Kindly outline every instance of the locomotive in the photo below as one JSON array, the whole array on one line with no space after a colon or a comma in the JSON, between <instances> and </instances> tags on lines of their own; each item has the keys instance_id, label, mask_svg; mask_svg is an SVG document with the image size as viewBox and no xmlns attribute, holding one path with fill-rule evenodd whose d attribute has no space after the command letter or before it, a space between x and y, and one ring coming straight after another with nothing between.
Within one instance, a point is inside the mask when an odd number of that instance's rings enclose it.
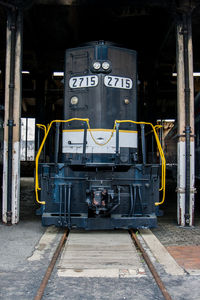
<instances>
[{"instance_id":1,"label":"locomotive","mask_svg":"<svg viewBox=\"0 0 200 300\"><path fill-rule=\"evenodd\" d=\"M64 111L62 120L53 120L48 127L40 124L39 127L44 129L44 137L36 158L36 201L41 204L42 224L73 228L81 228L89 230L102 229L156 227L157 223L156 213L158 204L164 202L164 156L156 133L156 129L151 123L137 122L137 53L133 50L122 48L111 43L99 41L86 44L79 47L66 50L65 57L64 88ZM148 162L146 138L147 126L149 131L153 132L161 157L162 167L159 159L156 163ZM51 158L48 162L38 162L43 148L49 137L51 135L53 147ZM159 190L163 190L163 200L159 203Z\"/></svg>"}]
</instances>

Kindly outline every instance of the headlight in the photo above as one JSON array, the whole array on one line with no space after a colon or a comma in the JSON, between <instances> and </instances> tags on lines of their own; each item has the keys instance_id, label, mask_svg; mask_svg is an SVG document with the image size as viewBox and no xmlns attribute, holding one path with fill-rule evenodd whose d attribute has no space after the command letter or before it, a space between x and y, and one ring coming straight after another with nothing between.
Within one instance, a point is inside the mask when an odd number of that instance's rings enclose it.
<instances>
[{"instance_id":1,"label":"headlight","mask_svg":"<svg viewBox=\"0 0 200 300\"><path fill-rule=\"evenodd\" d=\"M127 106L130 102L129 99L125 98L127 99L124 99L124 102Z\"/></svg>"},{"instance_id":2,"label":"headlight","mask_svg":"<svg viewBox=\"0 0 200 300\"><path fill-rule=\"evenodd\" d=\"M100 62L95 62L93 63L93 67L95 70L99 70L101 66Z\"/></svg>"},{"instance_id":3,"label":"headlight","mask_svg":"<svg viewBox=\"0 0 200 300\"><path fill-rule=\"evenodd\" d=\"M111 65L107 62L103 62L102 64L102 68L105 70L108 70L110 66Z\"/></svg>"},{"instance_id":4,"label":"headlight","mask_svg":"<svg viewBox=\"0 0 200 300\"><path fill-rule=\"evenodd\" d=\"M78 97L74 96L73 96L70 101L72 105L77 105L78 103Z\"/></svg>"}]
</instances>

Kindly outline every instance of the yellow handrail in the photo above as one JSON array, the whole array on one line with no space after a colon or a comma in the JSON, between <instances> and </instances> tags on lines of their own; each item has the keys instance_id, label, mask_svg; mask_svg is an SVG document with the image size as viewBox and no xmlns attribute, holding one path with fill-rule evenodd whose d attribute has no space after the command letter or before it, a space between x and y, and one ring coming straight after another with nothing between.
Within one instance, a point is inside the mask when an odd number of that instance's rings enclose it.
<instances>
[{"instance_id":1,"label":"yellow handrail","mask_svg":"<svg viewBox=\"0 0 200 300\"><path fill-rule=\"evenodd\" d=\"M45 135L47 130L45 125L43 124L36 124L37 128L38 126L39 128L44 130L45 133Z\"/></svg>"},{"instance_id":2,"label":"yellow handrail","mask_svg":"<svg viewBox=\"0 0 200 300\"><path fill-rule=\"evenodd\" d=\"M36 201L40 204L45 204L45 201L40 201L38 195L38 191L42 189L39 187L38 170L38 164L40 155L50 130L54 122L55 123L59 123L57 122L63 123L67 123L71 121L83 121L87 123L88 129L93 140L97 145L102 146L107 144L111 139L115 130L117 122L118 123L131 123L139 125L139 124L143 124L151 126L153 131L161 158L162 162L162 168L161 185L160 192L162 189L163 193L163 197L161 202L156 202L155 205L159 205L163 203L165 199L165 184L166 164L164 154L157 134L156 129L157 129L159 125L157 125L153 126L153 124L146 122L140 122L129 120L115 120L114 126L112 130L111 135L107 141L106 142L102 144L97 142L93 136L92 133L89 122L89 119L79 118L70 118L72 119L64 120L55 120L51 121L50 125L48 125L47 130L45 125L41 124L37 124L37 126L45 130L45 134L35 159L35 169L36 167L35 174L35 187Z\"/></svg>"},{"instance_id":3,"label":"yellow handrail","mask_svg":"<svg viewBox=\"0 0 200 300\"><path fill-rule=\"evenodd\" d=\"M111 132L111 134L107 141L104 143L98 143L95 139L92 133L92 131L90 127L89 121L88 119L87 126L88 124L88 129L90 133L91 137L95 144L97 144L99 146L103 146L107 144L108 142L109 144L109 142L113 136L114 130L115 132L115 128L114 126Z\"/></svg>"},{"instance_id":4,"label":"yellow handrail","mask_svg":"<svg viewBox=\"0 0 200 300\"><path fill-rule=\"evenodd\" d=\"M157 206L164 203L165 197L165 186L166 168L166 161L164 155L163 149L162 149L158 135L156 131L157 128L159 128L158 125L155 125L155 127L152 123L146 122L140 122L129 120L115 120L115 123L114 128L116 127L116 123L131 123L139 125L142 124L148 125L152 127L152 131L153 130L157 145L161 157L162 165L162 170L161 183L161 187L159 190L159 191L163 191L163 196L162 201L158 202L155 203L156 207Z\"/></svg>"},{"instance_id":5,"label":"yellow handrail","mask_svg":"<svg viewBox=\"0 0 200 300\"><path fill-rule=\"evenodd\" d=\"M38 195L38 191L42 189L39 187L38 170L38 166L39 158L45 142L49 133L50 130L54 122L55 123L59 123L57 122L63 123L67 123L71 121L77 120L78 121L83 121L88 123L89 121L89 119L77 118L71 118L73 119L63 120L52 120L50 124L45 132L45 134L39 149L37 155L36 154L35 165L35 187L36 201L40 204L45 204L45 201L40 201ZM43 124L37 124L40 126Z\"/></svg>"}]
</instances>

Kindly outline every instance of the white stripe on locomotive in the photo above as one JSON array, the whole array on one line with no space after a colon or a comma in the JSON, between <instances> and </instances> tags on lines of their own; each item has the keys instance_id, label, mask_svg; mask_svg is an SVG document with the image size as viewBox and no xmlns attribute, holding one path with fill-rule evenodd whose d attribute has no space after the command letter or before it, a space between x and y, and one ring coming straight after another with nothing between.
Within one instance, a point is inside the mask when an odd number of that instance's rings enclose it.
<instances>
[{"instance_id":1,"label":"white stripe on locomotive","mask_svg":"<svg viewBox=\"0 0 200 300\"><path fill-rule=\"evenodd\" d=\"M83 153L83 144L84 130L63 130L62 149L62 153ZM87 131L87 138L86 153L104 153L111 154L115 153L116 149L116 132L114 132L112 137L108 143L102 146L96 144L92 138L90 133L91 132ZM119 130L119 152L121 147L128 148L137 148L137 131ZM110 137L112 130L100 129L92 129L92 134L95 140L99 143L104 144Z\"/></svg>"}]
</instances>

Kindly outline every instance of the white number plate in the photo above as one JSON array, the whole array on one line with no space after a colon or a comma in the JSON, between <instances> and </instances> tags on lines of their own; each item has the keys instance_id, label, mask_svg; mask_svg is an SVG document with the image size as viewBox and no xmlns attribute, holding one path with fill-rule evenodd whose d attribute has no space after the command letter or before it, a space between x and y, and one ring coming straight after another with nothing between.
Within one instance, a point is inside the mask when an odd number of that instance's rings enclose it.
<instances>
[{"instance_id":1,"label":"white number plate","mask_svg":"<svg viewBox=\"0 0 200 300\"><path fill-rule=\"evenodd\" d=\"M115 88L127 89L131 89L133 84L131 79L129 78L122 77L116 76L108 76L108 75L104 77L104 82L105 86Z\"/></svg>"},{"instance_id":2,"label":"white number plate","mask_svg":"<svg viewBox=\"0 0 200 300\"><path fill-rule=\"evenodd\" d=\"M97 86L98 82L98 76L94 75L87 75L89 76L72 77L70 78L69 83L69 87L72 88L80 88L93 87Z\"/></svg>"}]
</instances>

